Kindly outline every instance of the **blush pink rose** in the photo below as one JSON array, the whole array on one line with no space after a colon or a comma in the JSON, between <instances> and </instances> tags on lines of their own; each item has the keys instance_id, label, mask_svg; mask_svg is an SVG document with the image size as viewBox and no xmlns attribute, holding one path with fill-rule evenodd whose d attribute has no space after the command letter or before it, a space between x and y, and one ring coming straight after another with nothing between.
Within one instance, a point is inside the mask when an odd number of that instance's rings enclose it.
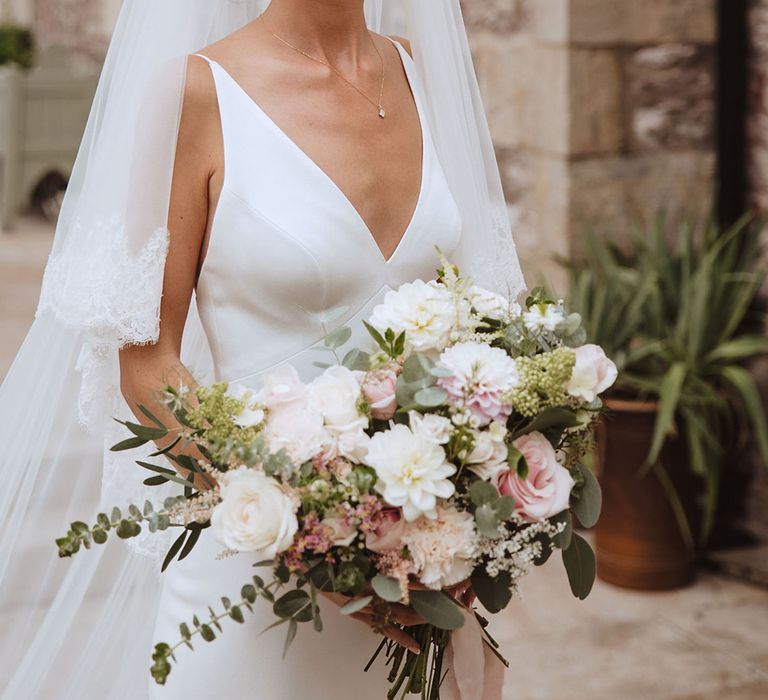
<instances>
[{"instance_id":1,"label":"blush pink rose","mask_svg":"<svg viewBox=\"0 0 768 700\"><path fill-rule=\"evenodd\" d=\"M271 409L286 405L304 401L307 394L307 388L301 381L295 368L290 365L283 365L272 372L264 379L261 390L256 396L257 400Z\"/></svg>"},{"instance_id":2,"label":"blush pink rose","mask_svg":"<svg viewBox=\"0 0 768 700\"><path fill-rule=\"evenodd\" d=\"M367 373L363 378L362 387L363 396L370 406L372 417L381 420L388 420L393 417L397 408L396 389L397 375L393 370L385 368Z\"/></svg>"},{"instance_id":3,"label":"blush pink rose","mask_svg":"<svg viewBox=\"0 0 768 700\"><path fill-rule=\"evenodd\" d=\"M606 355L601 347L593 344L588 344L575 349L575 365L567 389L568 393L575 398L590 402L595 400L597 396L614 384L618 374L616 365Z\"/></svg>"},{"instance_id":4,"label":"blush pink rose","mask_svg":"<svg viewBox=\"0 0 768 700\"><path fill-rule=\"evenodd\" d=\"M538 432L534 432L517 439L513 444L524 456L528 465L528 476L522 480L515 470L505 470L496 476L496 484L501 494L513 497L519 513L524 517L531 520L540 520L552 517L568 508L570 495L574 482L569 471L557 462L555 450L545 436Z\"/></svg>"},{"instance_id":5,"label":"blush pink rose","mask_svg":"<svg viewBox=\"0 0 768 700\"><path fill-rule=\"evenodd\" d=\"M405 521L400 509L388 507L381 510L371 521L373 528L366 536L366 547L373 552L382 553L398 549L402 546L402 537L405 532Z\"/></svg>"}]
</instances>

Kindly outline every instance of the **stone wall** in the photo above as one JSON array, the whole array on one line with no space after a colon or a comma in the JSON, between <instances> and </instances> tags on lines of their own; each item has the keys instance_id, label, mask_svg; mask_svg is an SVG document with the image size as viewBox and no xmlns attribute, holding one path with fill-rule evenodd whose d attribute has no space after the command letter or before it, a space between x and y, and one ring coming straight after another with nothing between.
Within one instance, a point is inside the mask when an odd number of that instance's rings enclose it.
<instances>
[{"instance_id":1,"label":"stone wall","mask_svg":"<svg viewBox=\"0 0 768 700\"><path fill-rule=\"evenodd\" d=\"M94 67L101 64L122 0L0 0L0 20L13 22L33 28L38 48L43 51L54 45L63 47L69 50L74 59L90 67Z\"/></svg>"},{"instance_id":2,"label":"stone wall","mask_svg":"<svg viewBox=\"0 0 768 700\"><path fill-rule=\"evenodd\" d=\"M747 127L747 162L749 189L749 204L757 211L768 215L768 0L749 0L748 16L750 58ZM747 505L748 513L747 521L751 530L768 542L768 514L764 505L768 502L768 472L760 467L759 458L755 455L756 470ZM768 404L768 358L754 362L753 369L762 388L764 398ZM768 282L763 291L763 299L768 301ZM765 233L766 245L768 250L768 228ZM766 262L768 266L768 251Z\"/></svg>"},{"instance_id":3,"label":"stone wall","mask_svg":"<svg viewBox=\"0 0 768 700\"><path fill-rule=\"evenodd\" d=\"M464 0L463 7L510 205L519 221L517 240L530 282L543 276L562 286L557 267L547 260L548 253L568 256L579 253L580 234L589 226L619 239L637 219L649 219L661 210L678 217L711 210L715 185L715 148L714 143L716 14L713 0Z\"/></svg>"},{"instance_id":4,"label":"stone wall","mask_svg":"<svg viewBox=\"0 0 768 700\"><path fill-rule=\"evenodd\" d=\"M748 153L748 177L750 184L750 203L761 211L768 212L768 0L750 0L748 20L750 31L750 55L748 137L749 144Z\"/></svg>"},{"instance_id":5,"label":"stone wall","mask_svg":"<svg viewBox=\"0 0 768 700\"><path fill-rule=\"evenodd\" d=\"M42 51L54 45L68 49L76 60L88 64L99 64L103 59L108 41L108 36L104 33L102 23L103 4L101 0L34 0L33 9L33 25L36 41Z\"/></svg>"}]
</instances>

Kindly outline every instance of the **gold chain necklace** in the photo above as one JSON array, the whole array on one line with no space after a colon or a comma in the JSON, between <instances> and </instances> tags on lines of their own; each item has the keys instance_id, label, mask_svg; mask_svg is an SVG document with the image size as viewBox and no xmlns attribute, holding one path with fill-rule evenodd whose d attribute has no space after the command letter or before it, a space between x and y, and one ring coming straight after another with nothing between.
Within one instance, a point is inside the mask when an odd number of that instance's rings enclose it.
<instances>
[{"instance_id":1,"label":"gold chain necklace","mask_svg":"<svg viewBox=\"0 0 768 700\"><path fill-rule=\"evenodd\" d=\"M386 113L382 105L385 80L385 64L381 53L372 38L369 31L368 35L372 45L379 58L381 66L381 76L379 97L377 102L370 97L361 89L347 78L334 66L330 62L312 55L295 46L271 30L266 24L262 17L262 22L269 33L275 38L298 53L315 62L326 66L332 70L337 76L355 90L376 108L380 118L385 119Z\"/></svg>"}]
</instances>

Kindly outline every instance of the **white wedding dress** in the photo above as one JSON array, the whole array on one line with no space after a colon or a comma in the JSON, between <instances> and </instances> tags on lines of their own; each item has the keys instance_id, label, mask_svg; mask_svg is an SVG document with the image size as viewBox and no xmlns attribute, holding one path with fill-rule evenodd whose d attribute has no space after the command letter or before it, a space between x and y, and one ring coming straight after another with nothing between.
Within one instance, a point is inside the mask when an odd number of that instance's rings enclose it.
<instances>
[{"instance_id":1,"label":"white wedding dress","mask_svg":"<svg viewBox=\"0 0 768 700\"><path fill-rule=\"evenodd\" d=\"M305 380L320 372L313 363L329 359L315 349L327 332L345 323L358 330L360 321L388 290L408 281L433 278L437 266L436 245L449 257L461 238L461 219L439 161L424 113L423 94L410 55L396 42L419 113L423 137L422 184L416 208L395 252L385 260L365 222L339 187L272 121L221 66L210 60L218 97L224 144L225 176L207 253L197 288L197 308L211 348L216 379L257 386L262 375L285 361L294 365ZM283 661L285 626L260 633L275 620L268 602L261 600L242 626L227 620L217 641L209 644L197 639L194 652L181 648L166 687L151 685L150 696L158 700L306 700L353 700L386 698L387 670L380 659L367 674L362 671L379 640L364 624L342 616L334 605L321 601L324 630L320 635L308 624L300 626L298 635ZM173 563L165 574L154 640L177 643L179 623L207 615L208 604L217 608L222 595L237 599L241 586L251 580L253 558L245 555L216 560L221 548L208 531L188 559ZM357 332L350 345L365 339Z\"/></svg>"}]
</instances>

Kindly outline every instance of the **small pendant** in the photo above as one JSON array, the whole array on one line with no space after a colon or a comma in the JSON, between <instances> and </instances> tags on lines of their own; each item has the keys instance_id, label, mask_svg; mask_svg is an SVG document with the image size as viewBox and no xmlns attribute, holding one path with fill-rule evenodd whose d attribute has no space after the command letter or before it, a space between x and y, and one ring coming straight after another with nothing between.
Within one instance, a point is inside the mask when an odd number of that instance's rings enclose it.
<instances>
[{"instance_id":1,"label":"small pendant","mask_svg":"<svg viewBox=\"0 0 768 700\"><path fill-rule=\"evenodd\" d=\"M386 113L383 107L379 106L378 114L380 118L384 119L386 115Z\"/></svg>"}]
</instances>

